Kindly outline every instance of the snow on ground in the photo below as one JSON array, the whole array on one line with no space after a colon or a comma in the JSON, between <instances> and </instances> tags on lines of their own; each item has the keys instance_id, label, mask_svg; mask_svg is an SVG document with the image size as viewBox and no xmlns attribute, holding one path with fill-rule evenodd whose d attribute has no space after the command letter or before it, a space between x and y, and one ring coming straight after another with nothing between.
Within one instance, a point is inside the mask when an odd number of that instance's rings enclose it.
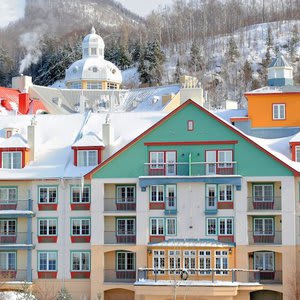
<instances>
[{"instance_id":1,"label":"snow on ground","mask_svg":"<svg viewBox=\"0 0 300 300\"><path fill-rule=\"evenodd\" d=\"M0 300L16 300L23 299L23 293L19 292L1 292L0 295ZM33 296L31 296L31 299L34 300L37 299ZM26 295L26 299L28 299L29 300L30 298L27 297L30 297Z\"/></svg>"},{"instance_id":2,"label":"snow on ground","mask_svg":"<svg viewBox=\"0 0 300 300\"><path fill-rule=\"evenodd\" d=\"M122 71L122 77L123 79L122 84L126 89L126 87L131 88L140 86L139 85L139 74L137 70L137 67L133 67L126 70Z\"/></svg>"}]
</instances>

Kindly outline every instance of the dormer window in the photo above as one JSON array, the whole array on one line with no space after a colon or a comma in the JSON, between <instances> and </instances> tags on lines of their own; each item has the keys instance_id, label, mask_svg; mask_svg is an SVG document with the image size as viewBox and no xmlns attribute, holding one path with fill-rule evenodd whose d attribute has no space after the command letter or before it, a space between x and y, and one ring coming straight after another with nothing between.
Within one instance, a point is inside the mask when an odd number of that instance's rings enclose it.
<instances>
[{"instance_id":1,"label":"dormer window","mask_svg":"<svg viewBox=\"0 0 300 300\"><path fill-rule=\"evenodd\" d=\"M6 133L6 138L10 138L12 135L12 130L7 130Z\"/></svg>"},{"instance_id":2,"label":"dormer window","mask_svg":"<svg viewBox=\"0 0 300 300\"><path fill-rule=\"evenodd\" d=\"M98 151L96 150L79 150L77 154L78 156L78 166L96 166L98 163Z\"/></svg>"},{"instance_id":3,"label":"dormer window","mask_svg":"<svg viewBox=\"0 0 300 300\"><path fill-rule=\"evenodd\" d=\"M18 151L14 152L2 152L2 168L11 169L18 169L22 168L22 152Z\"/></svg>"},{"instance_id":4,"label":"dormer window","mask_svg":"<svg viewBox=\"0 0 300 300\"><path fill-rule=\"evenodd\" d=\"M296 162L300 162L300 146L295 146L295 160Z\"/></svg>"},{"instance_id":5,"label":"dormer window","mask_svg":"<svg viewBox=\"0 0 300 300\"><path fill-rule=\"evenodd\" d=\"M92 55L97 55L97 48L90 48L91 54Z\"/></svg>"}]
</instances>

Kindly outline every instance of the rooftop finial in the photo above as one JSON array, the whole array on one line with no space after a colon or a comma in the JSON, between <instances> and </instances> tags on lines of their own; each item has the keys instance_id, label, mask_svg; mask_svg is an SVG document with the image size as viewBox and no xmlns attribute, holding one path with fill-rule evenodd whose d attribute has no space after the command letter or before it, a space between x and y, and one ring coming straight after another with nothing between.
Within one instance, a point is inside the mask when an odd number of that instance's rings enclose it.
<instances>
[{"instance_id":1,"label":"rooftop finial","mask_svg":"<svg viewBox=\"0 0 300 300\"><path fill-rule=\"evenodd\" d=\"M91 34L95 34L96 32L95 27L94 29L94 25L91 30Z\"/></svg>"}]
</instances>

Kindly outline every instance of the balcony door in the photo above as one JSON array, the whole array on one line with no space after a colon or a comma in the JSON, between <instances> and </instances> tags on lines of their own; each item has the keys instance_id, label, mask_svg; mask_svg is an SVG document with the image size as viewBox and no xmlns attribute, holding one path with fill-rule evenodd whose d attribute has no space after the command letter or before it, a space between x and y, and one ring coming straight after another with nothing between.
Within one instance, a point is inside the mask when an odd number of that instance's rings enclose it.
<instances>
[{"instance_id":1,"label":"balcony door","mask_svg":"<svg viewBox=\"0 0 300 300\"><path fill-rule=\"evenodd\" d=\"M167 151L166 154L166 175L169 176L175 176L176 174L176 152L174 151Z\"/></svg>"}]
</instances>

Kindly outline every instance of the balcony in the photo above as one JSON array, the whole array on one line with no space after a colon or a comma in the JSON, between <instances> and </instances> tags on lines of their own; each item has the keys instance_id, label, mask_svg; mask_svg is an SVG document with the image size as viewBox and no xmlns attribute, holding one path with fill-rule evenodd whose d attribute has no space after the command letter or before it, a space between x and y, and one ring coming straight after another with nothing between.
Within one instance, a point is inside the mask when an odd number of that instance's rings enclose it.
<instances>
[{"instance_id":1,"label":"balcony","mask_svg":"<svg viewBox=\"0 0 300 300\"><path fill-rule=\"evenodd\" d=\"M136 280L136 271L134 270L121 270L109 269L105 269L104 272L104 282L123 283L134 283Z\"/></svg>"},{"instance_id":2,"label":"balcony","mask_svg":"<svg viewBox=\"0 0 300 300\"><path fill-rule=\"evenodd\" d=\"M15 282L27 282L31 281L31 271L20 269L16 270L0 270L0 283L1 285L5 285L6 283Z\"/></svg>"},{"instance_id":3,"label":"balcony","mask_svg":"<svg viewBox=\"0 0 300 300\"><path fill-rule=\"evenodd\" d=\"M281 197L258 198L259 197L248 197L248 212L262 210L273 211L277 210L280 211L281 209Z\"/></svg>"},{"instance_id":4,"label":"balcony","mask_svg":"<svg viewBox=\"0 0 300 300\"><path fill-rule=\"evenodd\" d=\"M114 231L104 231L104 244L135 244L136 242L136 235L135 233L127 234L123 234L121 235L116 233L118 232Z\"/></svg>"},{"instance_id":5,"label":"balcony","mask_svg":"<svg viewBox=\"0 0 300 300\"><path fill-rule=\"evenodd\" d=\"M210 162L211 163L205 162L193 162L191 163L187 162L178 162L174 163L161 163L157 164L147 163L144 164L144 176L215 176L213 175L228 176L237 175L237 162L218 163Z\"/></svg>"},{"instance_id":6,"label":"balcony","mask_svg":"<svg viewBox=\"0 0 300 300\"><path fill-rule=\"evenodd\" d=\"M276 231L272 233L268 232L258 232L250 231L248 232L249 244L252 245L261 244L280 245L282 244L282 231Z\"/></svg>"},{"instance_id":7,"label":"balcony","mask_svg":"<svg viewBox=\"0 0 300 300\"><path fill-rule=\"evenodd\" d=\"M33 210L32 205L32 200L30 199L26 199L28 200L9 200L5 201L1 200L0 203L0 213L1 215L1 210L16 210L27 211L31 211Z\"/></svg>"},{"instance_id":8,"label":"balcony","mask_svg":"<svg viewBox=\"0 0 300 300\"><path fill-rule=\"evenodd\" d=\"M104 201L104 211L106 212L125 211L136 211L136 200L135 198L127 199L127 201L126 202L122 202L122 199L112 198L105 198Z\"/></svg>"},{"instance_id":9,"label":"balcony","mask_svg":"<svg viewBox=\"0 0 300 300\"><path fill-rule=\"evenodd\" d=\"M0 243L1 245L12 244L21 244L25 245L32 244L32 235L28 236L28 233L26 232L20 232L16 233L12 233L8 235L0 235Z\"/></svg>"}]
</instances>

